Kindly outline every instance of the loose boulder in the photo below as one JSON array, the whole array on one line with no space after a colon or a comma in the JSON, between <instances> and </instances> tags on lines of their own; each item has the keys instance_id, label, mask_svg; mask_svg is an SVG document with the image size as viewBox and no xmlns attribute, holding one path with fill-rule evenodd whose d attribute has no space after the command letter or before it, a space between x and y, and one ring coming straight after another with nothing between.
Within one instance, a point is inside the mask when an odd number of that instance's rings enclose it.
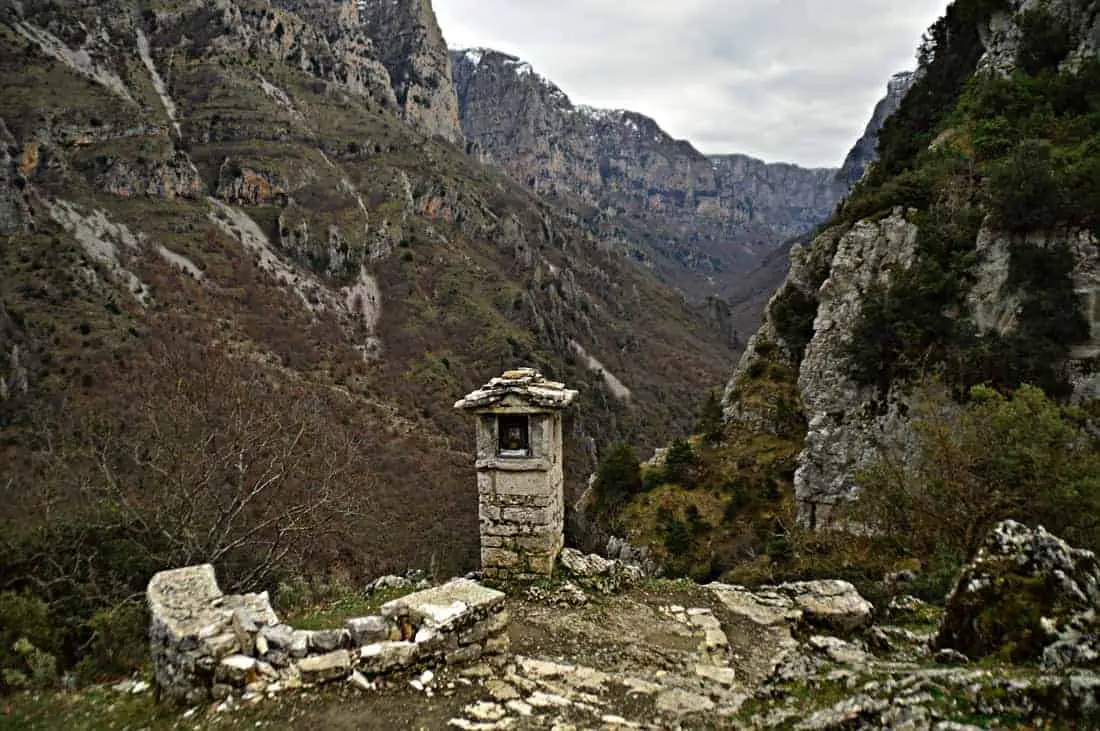
<instances>
[{"instance_id":1,"label":"loose boulder","mask_svg":"<svg viewBox=\"0 0 1100 731\"><path fill-rule=\"evenodd\" d=\"M993 528L974 559L964 569L947 602L943 623L935 640L937 649L954 649L973 659L993 656L1003 660L1020 663L1038 662L1048 669L1100 666L1100 622L1096 621L1100 605L1100 565L1092 552L1073 548L1041 527L1033 530L1014 521L1006 521Z\"/></svg>"},{"instance_id":2,"label":"loose boulder","mask_svg":"<svg viewBox=\"0 0 1100 731\"><path fill-rule=\"evenodd\" d=\"M871 626L874 608L850 583L842 581L807 581L768 586L752 591L740 586L711 583L709 587L730 611L761 625L768 626L785 623L805 625L809 628L844 634L853 634Z\"/></svg>"},{"instance_id":3,"label":"loose boulder","mask_svg":"<svg viewBox=\"0 0 1100 731\"><path fill-rule=\"evenodd\" d=\"M626 564L618 560L610 560L597 555L587 555L574 549L564 548L559 558L561 565L581 586L607 594L617 593L639 583L644 577L643 571L638 567Z\"/></svg>"}]
</instances>

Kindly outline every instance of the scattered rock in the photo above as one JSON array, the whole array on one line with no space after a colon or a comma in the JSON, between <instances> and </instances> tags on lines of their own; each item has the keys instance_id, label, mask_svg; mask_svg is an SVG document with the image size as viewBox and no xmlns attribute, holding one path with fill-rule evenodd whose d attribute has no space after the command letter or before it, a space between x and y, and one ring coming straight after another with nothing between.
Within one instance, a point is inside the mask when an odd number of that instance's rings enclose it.
<instances>
[{"instance_id":1,"label":"scattered rock","mask_svg":"<svg viewBox=\"0 0 1100 731\"><path fill-rule=\"evenodd\" d=\"M976 659L994 655L1017 662L1041 662L1045 668L1055 669L1076 666L1097 666L1100 655L1100 627L1096 613L1100 605L1100 565L1092 552L1073 548L1041 527L1032 530L1014 521L1006 521L993 528L972 562L966 566L948 600L942 626L934 642L938 649L950 648Z\"/></svg>"},{"instance_id":2,"label":"scattered rock","mask_svg":"<svg viewBox=\"0 0 1100 731\"><path fill-rule=\"evenodd\" d=\"M842 581L810 581L763 587L755 592L740 586L713 583L708 586L731 612L764 626L770 626L785 623L803 622L817 628L847 634L870 627L873 616L873 605L861 596L850 583Z\"/></svg>"},{"instance_id":3,"label":"scattered rock","mask_svg":"<svg viewBox=\"0 0 1100 731\"><path fill-rule=\"evenodd\" d=\"M693 693L680 689L671 689L658 694L656 704L658 711L667 714L679 716L710 711L715 708L715 703L705 696Z\"/></svg>"},{"instance_id":4,"label":"scattered rock","mask_svg":"<svg viewBox=\"0 0 1100 731\"><path fill-rule=\"evenodd\" d=\"M353 671L349 679L349 684L361 691L366 692L375 690L374 684L366 678L363 674L358 671Z\"/></svg>"},{"instance_id":5,"label":"scattered rock","mask_svg":"<svg viewBox=\"0 0 1100 731\"><path fill-rule=\"evenodd\" d=\"M367 616L369 617L354 618L346 620L345 627L350 634L351 642L356 646L361 646L390 639L390 627L381 616Z\"/></svg>"},{"instance_id":6,"label":"scattered rock","mask_svg":"<svg viewBox=\"0 0 1100 731\"><path fill-rule=\"evenodd\" d=\"M727 667L700 664L695 666L695 674L699 677L711 682L717 683L726 687L730 687L736 684L736 673L734 669Z\"/></svg>"},{"instance_id":7,"label":"scattered rock","mask_svg":"<svg viewBox=\"0 0 1100 731\"><path fill-rule=\"evenodd\" d=\"M818 636L812 636L809 641L810 647L824 654L831 660L839 664L850 665L864 665L870 660L870 656L864 651L850 643L834 637Z\"/></svg>"},{"instance_id":8,"label":"scattered rock","mask_svg":"<svg viewBox=\"0 0 1100 731\"><path fill-rule=\"evenodd\" d=\"M359 652L359 666L366 674L380 674L410 666L415 662L419 649L415 643L386 641L372 644L362 647Z\"/></svg>"},{"instance_id":9,"label":"scattered rock","mask_svg":"<svg viewBox=\"0 0 1100 731\"><path fill-rule=\"evenodd\" d=\"M574 549L564 548L559 557L559 561L564 569L582 585L606 594L614 594L635 585L644 578L644 573L640 568L615 560L610 560L593 554L587 555Z\"/></svg>"},{"instance_id":10,"label":"scattered rock","mask_svg":"<svg viewBox=\"0 0 1100 731\"><path fill-rule=\"evenodd\" d=\"M413 582L406 578L394 575L386 575L376 579L367 585L366 590L367 593L373 593L381 591L398 590L411 590L413 587Z\"/></svg>"},{"instance_id":11,"label":"scattered rock","mask_svg":"<svg viewBox=\"0 0 1100 731\"><path fill-rule=\"evenodd\" d=\"M297 667L301 675L301 680L306 683L322 683L342 679L350 673L352 665L351 654L346 650L338 650L324 655L307 657L297 662Z\"/></svg>"},{"instance_id":12,"label":"scattered rock","mask_svg":"<svg viewBox=\"0 0 1100 731\"><path fill-rule=\"evenodd\" d=\"M947 665L964 665L969 664L970 660L967 656L955 650L948 648L944 648L935 653L934 658L938 664Z\"/></svg>"}]
</instances>

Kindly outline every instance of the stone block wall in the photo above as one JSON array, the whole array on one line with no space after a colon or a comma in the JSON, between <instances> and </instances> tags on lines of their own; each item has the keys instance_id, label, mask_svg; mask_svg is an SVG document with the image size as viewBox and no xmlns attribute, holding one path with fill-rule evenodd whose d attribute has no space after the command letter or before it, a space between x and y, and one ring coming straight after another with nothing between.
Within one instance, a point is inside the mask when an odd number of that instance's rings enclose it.
<instances>
[{"instance_id":1,"label":"stone block wall","mask_svg":"<svg viewBox=\"0 0 1100 731\"><path fill-rule=\"evenodd\" d=\"M202 565L158 573L149 583L147 597L151 613L150 641L155 683L162 698L179 703L199 703L236 694L274 694L285 690L355 678L365 683L367 678L423 666L466 663L508 651L508 615L504 607L504 594L467 579L457 579L438 587L418 592L384 604L377 615L348 619L343 627L320 631L298 630L282 622L271 607L267 594L223 595L217 584L212 565Z\"/></svg>"},{"instance_id":2,"label":"stone block wall","mask_svg":"<svg viewBox=\"0 0 1100 731\"><path fill-rule=\"evenodd\" d=\"M562 454L562 421L559 413L531 414L531 457L524 459L495 457L495 417L483 418L479 428L478 483L482 570L487 578L524 580L550 576L564 542L564 508Z\"/></svg>"}]
</instances>

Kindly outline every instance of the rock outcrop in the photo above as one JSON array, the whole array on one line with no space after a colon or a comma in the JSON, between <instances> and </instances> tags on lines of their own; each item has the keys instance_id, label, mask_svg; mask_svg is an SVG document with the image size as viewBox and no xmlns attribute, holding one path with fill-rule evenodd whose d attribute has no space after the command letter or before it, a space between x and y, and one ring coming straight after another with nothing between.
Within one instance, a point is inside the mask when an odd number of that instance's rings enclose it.
<instances>
[{"instance_id":1,"label":"rock outcrop","mask_svg":"<svg viewBox=\"0 0 1100 731\"><path fill-rule=\"evenodd\" d=\"M1070 547L1066 542L1039 527L1033 530L1011 520L994 527L974 559L965 567L947 601L945 616L935 641L936 647L957 650L973 660L992 656L1019 663L1039 663L1048 670L1062 670L1069 667L1100 667L1100 564L1093 552Z\"/></svg>"},{"instance_id":2,"label":"rock outcrop","mask_svg":"<svg viewBox=\"0 0 1100 731\"><path fill-rule=\"evenodd\" d=\"M873 618L874 606L862 597L851 583L841 581L809 581L762 587L753 591L737 586L714 584L708 585L730 612L765 626L789 623L793 626L847 635L869 628Z\"/></svg>"},{"instance_id":3,"label":"rock outcrop","mask_svg":"<svg viewBox=\"0 0 1100 731\"><path fill-rule=\"evenodd\" d=\"M452 76L451 59L430 0L396 0L392 2L360 3L364 22L379 51L380 59L388 70L398 104L404 117L432 135L437 135L453 143L462 144L463 135L459 119L459 107Z\"/></svg>"},{"instance_id":4,"label":"rock outcrop","mask_svg":"<svg viewBox=\"0 0 1100 731\"><path fill-rule=\"evenodd\" d=\"M800 523L813 527L830 523L837 506L855 495L855 474L880 454L881 445L906 440L912 387L921 374L946 374L956 389L1000 377L1006 388L1040 380L1049 391L1069 392L1080 401L1100 394L1095 366L1100 355L1100 262L1095 231L1063 210L1058 220L1022 217L1012 225L977 183L995 178L996 165L971 158L971 179L940 174L907 157L911 177L877 182L835 218L836 224L808 244L791 250L791 270L772 298L762 327L752 339L726 392L726 418L773 433L778 429L776 403L745 398L756 375L772 363L798 374L796 379L783 378L783 389L796 388L807 430L794 481ZM936 33L955 33L961 46L951 52L972 60L980 73L1002 73L1017 62L1024 17L1022 11L1049 12L1053 30L1066 33L1071 49L1061 72L1074 73L1074 60L1095 52L1095 18L1084 11L1085 2L1046 3L1013 2L986 22L966 14L989 6L958 4ZM923 73L894 78L886 109L911 86L922 91L904 122L912 128L926 123L923 110L931 94L946 95L940 105L951 111L960 87ZM982 360L981 349L1003 346L1032 360L1012 366L1028 375L996 376L997 367L988 365L980 376L957 363ZM1051 269L1070 270L1056 284L1029 282L1017 254L1023 250L1041 258L1049 251ZM905 309L915 312L926 306L930 315L887 313L864 329L864 312L872 298L912 296ZM959 129L938 127L923 129L929 151L949 149L964 155ZM1041 344L1042 334L1061 315L1065 347ZM935 192L934 196L904 187L919 176ZM950 264L940 247L950 239L955 259ZM929 333L936 316L947 322L937 333ZM853 363L859 350L871 354L862 365ZM957 296L935 288L945 284L960 290ZM895 280L912 291L890 291ZM866 157L857 145L852 161ZM900 369L889 367L898 358L906 361ZM1070 291L1056 306L1045 304ZM1045 347L1058 356L1037 353Z\"/></svg>"},{"instance_id":5,"label":"rock outcrop","mask_svg":"<svg viewBox=\"0 0 1100 731\"><path fill-rule=\"evenodd\" d=\"M894 75L888 83L886 96L878 102L863 135L849 153L837 175L837 181L849 187L854 185L862 179L869 165L877 159L878 136L887 119L897 111L904 99L919 77L916 72L901 72Z\"/></svg>"},{"instance_id":6,"label":"rock outcrop","mask_svg":"<svg viewBox=\"0 0 1100 731\"><path fill-rule=\"evenodd\" d=\"M1065 62L1068 66L1075 66L1083 60L1100 52L1100 17L1096 13L1094 4L1088 0L1008 0L998 12L993 13L988 24L980 29L985 52L979 64L979 69L1007 75L1015 68L1023 34L1018 20L1022 12L1038 10L1046 11L1065 28L1070 30L1070 51Z\"/></svg>"},{"instance_id":7,"label":"rock outcrop","mask_svg":"<svg viewBox=\"0 0 1100 731\"><path fill-rule=\"evenodd\" d=\"M574 105L563 91L518 58L487 49L452 52L464 133L479 156L539 193L573 208L608 242L623 249L692 298L701 300L707 295L736 293L738 280L786 239L809 231L831 213L848 188L835 180L835 169L807 170L794 165L770 164L741 155L706 156L684 141L674 140L650 118L627 110L604 110Z\"/></svg>"},{"instance_id":8,"label":"rock outcrop","mask_svg":"<svg viewBox=\"0 0 1100 731\"><path fill-rule=\"evenodd\" d=\"M773 297L762 328L752 337L726 392L726 418L745 424L755 430L776 433L786 428L773 404L750 403L741 397L755 364L777 359L798 367L797 385L809 428L794 481L800 521L810 526L827 521L831 508L851 495L853 473L872 459L881 437L901 427L895 404L902 396L892 393L883 398L876 386L862 386L847 375L845 347L853 336L866 297L873 288L887 285L896 272L907 270L915 261L917 229L900 210L877 222L862 222L850 230L830 229L806 247L796 246L791 253L791 269L783 286ZM777 304L795 298L807 304L806 318L812 322L812 336L801 351L789 340L794 336L774 315Z\"/></svg>"}]
</instances>

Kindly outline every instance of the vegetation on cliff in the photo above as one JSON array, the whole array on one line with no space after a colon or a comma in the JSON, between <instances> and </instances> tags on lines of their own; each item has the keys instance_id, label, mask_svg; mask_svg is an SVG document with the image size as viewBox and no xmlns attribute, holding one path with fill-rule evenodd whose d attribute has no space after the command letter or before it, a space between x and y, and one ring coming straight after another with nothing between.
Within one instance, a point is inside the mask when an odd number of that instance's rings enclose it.
<instances>
[{"instance_id":1,"label":"vegetation on cliff","mask_svg":"<svg viewBox=\"0 0 1100 731\"><path fill-rule=\"evenodd\" d=\"M837 242L859 222L887 219L897 208L916 232L915 255L887 272L873 272L868 291L844 290L860 295L851 337L834 338L851 391L867 389L870 412L908 421L917 435L893 451L880 444L879 460L859 475L860 501L848 519L876 526L869 534L808 534L765 513L755 542L743 546L734 562L717 564L713 548L734 535L726 522L709 531L694 529L687 513L706 515L697 477L660 497L667 503L678 502L678 514L635 498L636 536L665 551L672 571L747 580L843 575L873 592L885 575L907 567L924 567L916 592L936 599L991 521L1007 517L1041 521L1087 547L1096 547L1100 538L1089 516L1095 514L1098 445L1084 413L1063 405L1071 391L1069 361L1092 334L1077 279L1094 244L1100 213L1100 60L1074 55L1087 29L1068 26L1064 12L1043 5L1021 12L1002 0L958 0L930 30L921 48L919 79L880 135L879 159L815 242L801 251L797 270L771 301L767 322L727 395L728 432L720 445L706 446L696 439L694 475L710 475L723 451L748 461L761 434L789 421L801 427L778 431L793 459L802 449L806 424L801 367L817 327L834 333L838 323L819 315L820 289L829 282ZM1005 13L1020 31L1010 74L980 69L992 16ZM897 401L930 378L944 386L950 400L923 390ZM820 408L814 414L823 432L845 428ZM837 458L866 464L864 453ZM997 319L974 315L985 306Z\"/></svg>"}]
</instances>

